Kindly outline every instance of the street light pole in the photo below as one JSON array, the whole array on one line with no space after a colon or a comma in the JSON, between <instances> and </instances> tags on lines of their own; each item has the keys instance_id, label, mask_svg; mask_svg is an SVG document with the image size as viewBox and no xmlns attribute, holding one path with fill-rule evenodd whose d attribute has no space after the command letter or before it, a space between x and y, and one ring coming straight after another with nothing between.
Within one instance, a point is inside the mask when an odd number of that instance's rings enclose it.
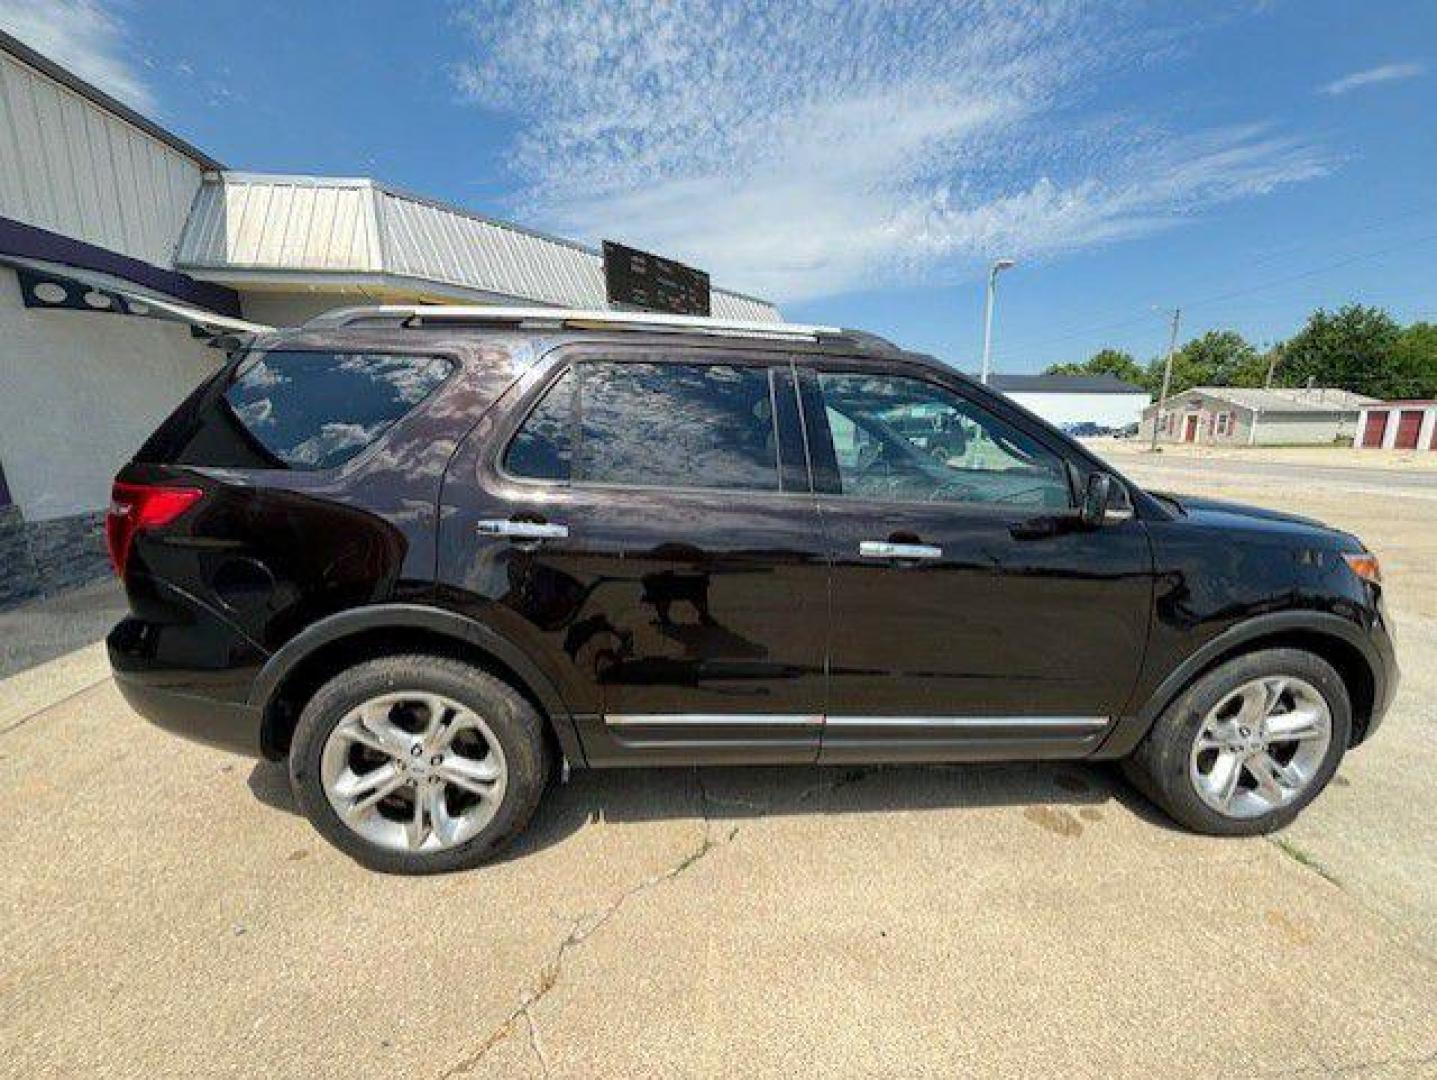
<instances>
[{"instance_id":1,"label":"street light pole","mask_svg":"<svg viewBox=\"0 0 1437 1080\"><path fill-rule=\"evenodd\" d=\"M989 381L993 314L994 310L997 274L1016 265L1016 260L1009 258L999 258L992 263L989 272L985 299L984 338L980 380L985 386Z\"/></svg>"},{"instance_id":2,"label":"street light pole","mask_svg":"<svg viewBox=\"0 0 1437 1080\"><path fill-rule=\"evenodd\" d=\"M1179 306L1171 311L1171 327L1170 344L1164 369L1164 374L1159 398L1152 425L1150 450L1156 451L1159 425L1162 419L1165 405L1169 392L1179 329L1181 310Z\"/></svg>"}]
</instances>

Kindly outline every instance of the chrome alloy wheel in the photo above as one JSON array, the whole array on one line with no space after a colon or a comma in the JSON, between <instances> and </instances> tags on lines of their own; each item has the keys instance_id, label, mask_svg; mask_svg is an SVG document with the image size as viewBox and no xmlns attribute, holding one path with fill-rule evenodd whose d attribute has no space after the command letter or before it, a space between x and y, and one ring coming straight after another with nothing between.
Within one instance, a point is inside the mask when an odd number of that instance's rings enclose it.
<instances>
[{"instance_id":1,"label":"chrome alloy wheel","mask_svg":"<svg viewBox=\"0 0 1437 1080\"><path fill-rule=\"evenodd\" d=\"M1190 754L1189 775L1198 795L1208 807L1227 817L1255 818L1294 801L1307 789L1323 764L1332 738L1332 716L1326 700L1310 683L1296 677L1270 676L1248 682L1229 693L1204 717Z\"/></svg>"},{"instance_id":2,"label":"chrome alloy wheel","mask_svg":"<svg viewBox=\"0 0 1437 1080\"><path fill-rule=\"evenodd\" d=\"M478 834L496 814L505 792L508 770L500 743L481 716L450 698L427 692L396 692L374 697L348 713L327 736L319 767L324 793L338 816L351 830L380 847L405 852L433 852L458 846Z\"/></svg>"}]
</instances>

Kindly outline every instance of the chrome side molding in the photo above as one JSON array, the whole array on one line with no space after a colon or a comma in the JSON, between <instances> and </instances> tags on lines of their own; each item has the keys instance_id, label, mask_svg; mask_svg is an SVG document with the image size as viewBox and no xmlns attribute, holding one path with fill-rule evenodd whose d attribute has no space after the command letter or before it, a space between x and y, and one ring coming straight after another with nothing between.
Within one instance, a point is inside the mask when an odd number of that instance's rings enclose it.
<instances>
[{"instance_id":1,"label":"chrome side molding","mask_svg":"<svg viewBox=\"0 0 1437 1080\"><path fill-rule=\"evenodd\" d=\"M603 720L608 727L768 726L788 727L869 728L877 727L916 730L959 730L990 731L994 729L1055 729L1093 731L1104 729L1111 724L1111 718L1099 717L1011 716L999 717L945 716L832 716L801 714L736 713L732 714L606 714Z\"/></svg>"},{"instance_id":2,"label":"chrome side molding","mask_svg":"<svg viewBox=\"0 0 1437 1080\"><path fill-rule=\"evenodd\" d=\"M1110 718L1094 717L1012 716L1003 717L935 716L828 716L824 726L831 728L859 728L878 727L917 730L969 730L990 731L997 728L1063 729L1100 730L1111 724Z\"/></svg>"},{"instance_id":3,"label":"chrome side molding","mask_svg":"<svg viewBox=\"0 0 1437 1080\"><path fill-rule=\"evenodd\" d=\"M935 560L942 558L942 549L938 546L916 543L897 543L886 541L863 540L859 545L859 555L866 558Z\"/></svg>"},{"instance_id":4,"label":"chrome side molding","mask_svg":"<svg viewBox=\"0 0 1437 1080\"><path fill-rule=\"evenodd\" d=\"M606 725L613 727L711 726L715 727L732 726L819 727L824 723L823 715L797 714L609 714L604 717Z\"/></svg>"},{"instance_id":5,"label":"chrome side molding","mask_svg":"<svg viewBox=\"0 0 1437 1080\"><path fill-rule=\"evenodd\" d=\"M477 521L476 528L481 535L527 540L563 539L569 536L568 526L560 523L544 523L499 519Z\"/></svg>"}]
</instances>

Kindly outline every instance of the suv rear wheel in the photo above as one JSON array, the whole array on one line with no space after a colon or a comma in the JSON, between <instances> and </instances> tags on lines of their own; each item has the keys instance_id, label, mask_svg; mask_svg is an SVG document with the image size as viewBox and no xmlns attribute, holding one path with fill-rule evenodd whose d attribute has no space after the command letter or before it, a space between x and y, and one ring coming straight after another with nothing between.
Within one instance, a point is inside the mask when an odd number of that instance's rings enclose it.
<instances>
[{"instance_id":1,"label":"suv rear wheel","mask_svg":"<svg viewBox=\"0 0 1437 1080\"><path fill-rule=\"evenodd\" d=\"M364 866L387 872L421 874L473 867L506 845L529 822L549 775L549 752L540 719L530 703L506 683L462 661L425 655L405 655L371 660L342 673L320 688L301 714L290 754L290 777L298 802L317 831Z\"/></svg>"},{"instance_id":2,"label":"suv rear wheel","mask_svg":"<svg viewBox=\"0 0 1437 1080\"><path fill-rule=\"evenodd\" d=\"M1124 768L1131 781L1179 822L1199 832L1221 835L1252 835L1270 832L1288 824L1331 780L1348 745L1352 719L1349 695L1339 674L1319 656L1297 649L1267 649L1234 658L1198 679L1163 713Z\"/></svg>"}]
</instances>

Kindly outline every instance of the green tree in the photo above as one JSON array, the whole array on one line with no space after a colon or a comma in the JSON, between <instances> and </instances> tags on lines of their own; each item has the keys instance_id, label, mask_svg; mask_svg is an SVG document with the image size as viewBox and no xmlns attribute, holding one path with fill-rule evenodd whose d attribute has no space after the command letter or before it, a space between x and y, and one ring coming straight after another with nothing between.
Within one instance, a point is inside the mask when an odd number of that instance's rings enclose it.
<instances>
[{"instance_id":1,"label":"green tree","mask_svg":"<svg viewBox=\"0 0 1437 1080\"><path fill-rule=\"evenodd\" d=\"M1146 373L1130 353L1111 348L1104 348L1082 363L1067 363L1051 365L1045 370L1045 374L1068 375L1111 375L1124 381L1145 386Z\"/></svg>"},{"instance_id":2,"label":"green tree","mask_svg":"<svg viewBox=\"0 0 1437 1080\"><path fill-rule=\"evenodd\" d=\"M1266 371L1261 354L1236 331L1210 331L1184 344L1174 356L1170 395L1195 386L1260 385ZM1144 383L1156 393L1161 387L1166 358L1160 357L1150 362Z\"/></svg>"},{"instance_id":3,"label":"green tree","mask_svg":"<svg viewBox=\"0 0 1437 1080\"><path fill-rule=\"evenodd\" d=\"M1406 397L1437 397L1437 324L1417 322L1403 329L1394 347L1392 364L1395 381L1400 383L1399 395Z\"/></svg>"},{"instance_id":4,"label":"green tree","mask_svg":"<svg viewBox=\"0 0 1437 1080\"><path fill-rule=\"evenodd\" d=\"M1412 392L1409 378L1398 366L1398 347L1405 334L1387 311L1352 303L1333 313L1320 308L1311 314L1303 328L1282 346L1276 377L1277 385L1334 387L1381 398L1403 396ZM1414 357L1421 353L1422 333L1413 336Z\"/></svg>"}]
</instances>

